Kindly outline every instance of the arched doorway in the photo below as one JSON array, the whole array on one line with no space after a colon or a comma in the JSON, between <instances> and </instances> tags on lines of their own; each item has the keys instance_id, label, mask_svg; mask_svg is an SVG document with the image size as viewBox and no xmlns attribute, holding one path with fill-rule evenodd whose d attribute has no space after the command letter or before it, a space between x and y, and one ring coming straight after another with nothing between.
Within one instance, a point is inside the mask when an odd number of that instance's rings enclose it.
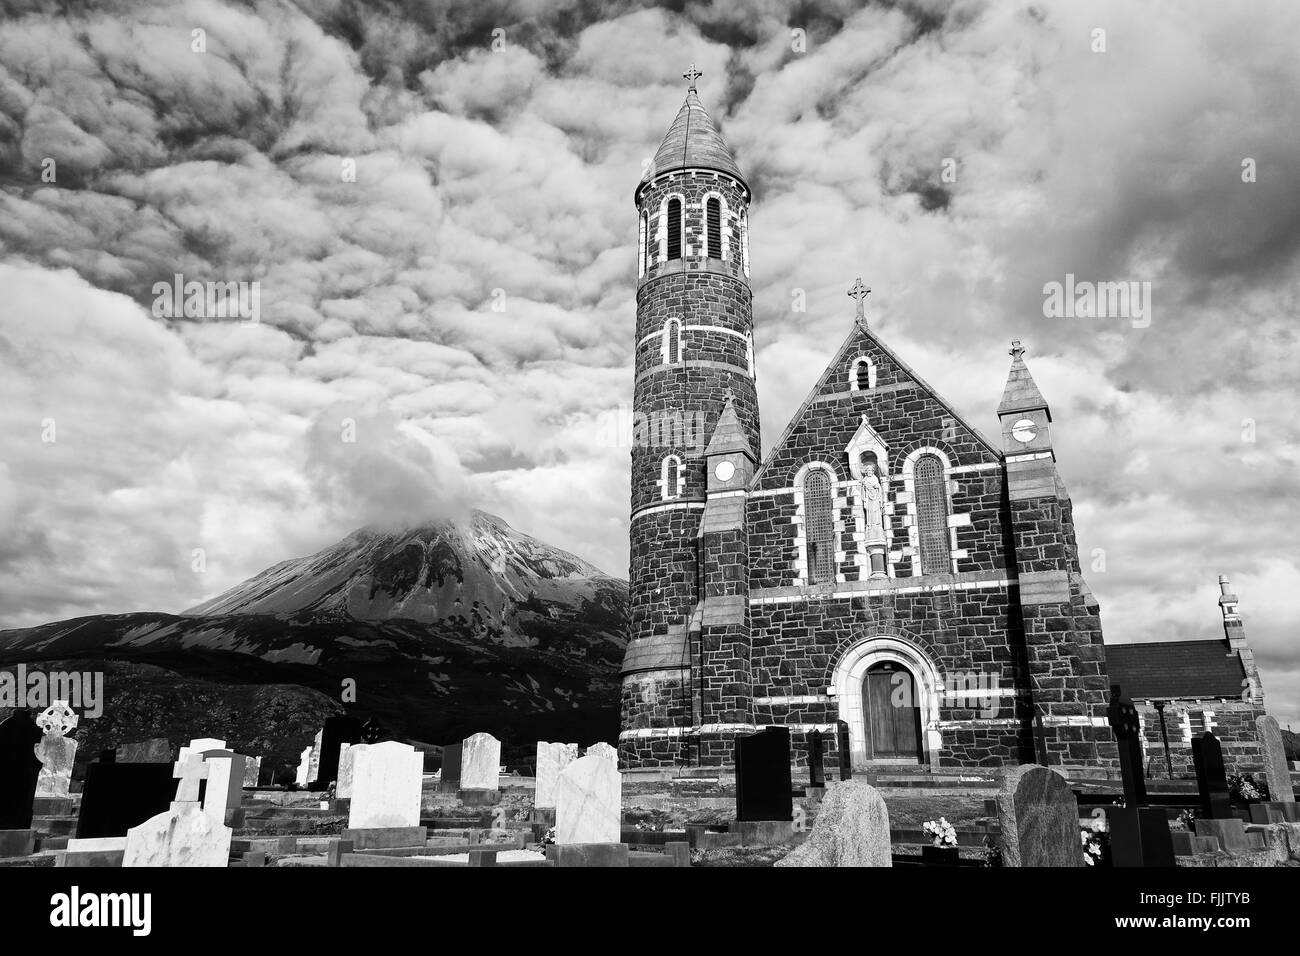
<instances>
[{"instance_id":1,"label":"arched doorway","mask_svg":"<svg viewBox=\"0 0 1300 956\"><path fill-rule=\"evenodd\" d=\"M848 644L839 653L831 675L831 690L837 700L838 718L849 724L852 760L855 767L867 768L882 763L930 763L943 745L942 734L939 725L942 687L937 668L918 643L901 631L883 629ZM919 751L905 757L874 757L870 740L868 672L884 662L910 675L912 680L913 704L917 709L921 734Z\"/></svg>"},{"instance_id":2,"label":"arched doorway","mask_svg":"<svg viewBox=\"0 0 1300 956\"><path fill-rule=\"evenodd\" d=\"M883 660L869 667L864 677L862 690L865 722L866 756L868 760L899 760L913 762L920 761L922 751L920 707L915 679L910 672L895 661Z\"/></svg>"}]
</instances>

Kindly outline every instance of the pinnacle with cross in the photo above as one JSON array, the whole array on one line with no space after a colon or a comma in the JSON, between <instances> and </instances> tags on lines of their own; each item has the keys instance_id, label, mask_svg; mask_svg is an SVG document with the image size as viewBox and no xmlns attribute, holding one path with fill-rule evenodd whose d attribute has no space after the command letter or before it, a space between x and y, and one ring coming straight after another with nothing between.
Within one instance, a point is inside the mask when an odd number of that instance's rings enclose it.
<instances>
[{"instance_id":1,"label":"pinnacle with cross","mask_svg":"<svg viewBox=\"0 0 1300 956\"><path fill-rule=\"evenodd\" d=\"M853 286L849 289L847 294L851 297L855 298L857 304L856 317L858 321L865 321L864 308L864 300L866 295L870 293L871 289L863 284L862 277L858 277Z\"/></svg>"},{"instance_id":2,"label":"pinnacle with cross","mask_svg":"<svg viewBox=\"0 0 1300 956\"><path fill-rule=\"evenodd\" d=\"M1025 351L1019 340L1013 340L1008 354L1012 356L1014 360L1019 360Z\"/></svg>"},{"instance_id":3,"label":"pinnacle with cross","mask_svg":"<svg viewBox=\"0 0 1300 956\"><path fill-rule=\"evenodd\" d=\"M696 81L703 73L697 70L695 64L692 62L690 69L681 75L689 81L689 91L696 92Z\"/></svg>"}]
</instances>

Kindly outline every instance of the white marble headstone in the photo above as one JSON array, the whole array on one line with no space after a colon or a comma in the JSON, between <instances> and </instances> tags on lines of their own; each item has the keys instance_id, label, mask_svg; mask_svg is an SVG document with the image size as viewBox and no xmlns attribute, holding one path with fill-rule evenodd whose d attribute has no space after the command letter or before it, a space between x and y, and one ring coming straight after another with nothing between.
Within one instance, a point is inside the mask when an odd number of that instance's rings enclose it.
<instances>
[{"instance_id":1,"label":"white marble headstone","mask_svg":"<svg viewBox=\"0 0 1300 956\"><path fill-rule=\"evenodd\" d=\"M596 742L586 749L585 756L594 756L611 761L616 769L618 768L618 753L616 748L604 742Z\"/></svg>"},{"instance_id":2,"label":"white marble headstone","mask_svg":"<svg viewBox=\"0 0 1300 956\"><path fill-rule=\"evenodd\" d=\"M188 805L159 814L128 830L123 867L227 867L234 831L195 805Z\"/></svg>"},{"instance_id":3,"label":"white marble headstone","mask_svg":"<svg viewBox=\"0 0 1300 956\"><path fill-rule=\"evenodd\" d=\"M180 746L177 762L184 761L187 757L200 754L205 751L226 749L226 744L224 740L212 738L199 738L190 740L188 745Z\"/></svg>"},{"instance_id":4,"label":"white marble headstone","mask_svg":"<svg viewBox=\"0 0 1300 956\"><path fill-rule=\"evenodd\" d=\"M313 751L313 747L308 747L301 752L300 759L300 763L297 769L295 781L298 787L302 788L307 786L311 755Z\"/></svg>"},{"instance_id":5,"label":"white marble headstone","mask_svg":"<svg viewBox=\"0 0 1300 956\"><path fill-rule=\"evenodd\" d=\"M35 797L65 798L69 796L69 785L78 743L64 736L77 726L79 718L66 701L56 701L38 716L36 723L43 733L41 741L34 748L35 754L41 763Z\"/></svg>"},{"instance_id":6,"label":"white marble headstone","mask_svg":"<svg viewBox=\"0 0 1300 956\"><path fill-rule=\"evenodd\" d=\"M260 782L260 773L261 757L246 757L244 767L242 786L246 789L253 789L257 788Z\"/></svg>"},{"instance_id":7,"label":"white marble headstone","mask_svg":"<svg viewBox=\"0 0 1300 956\"><path fill-rule=\"evenodd\" d=\"M315 737L314 742L309 760L309 766L307 780L309 784L318 781L320 763L322 752L322 745L323 729Z\"/></svg>"},{"instance_id":8,"label":"white marble headstone","mask_svg":"<svg viewBox=\"0 0 1300 956\"><path fill-rule=\"evenodd\" d=\"M500 741L489 733L478 733L464 740L463 745L460 784L460 790L498 790L500 767Z\"/></svg>"},{"instance_id":9,"label":"white marble headstone","mask_svg":"<svg viewBox=\"0 0 1300 956\"><path fill-rule=\"evenodd\" d=\"M242 805L244 768L247 758L228 750L205 751L202 756L208 765L207 781L204 791L203 808L217 820L224 823L228 812L239 809Z\"/></svg>"},{"instance_id":10,"label":"white marble headstone","mask_svg":"<svg viewBox=\"0 0 1300 956\"><path fill-rule=\"evenodd\" d=\"M365 750L369 745L365 744L354 744L342 743L340 750L339 768L336 789L336 797L342 799L351 797L355 768L355 760L358 753Z\"/></svg>"},{"instance_id":11,"label":"white marble headstone","mask_svg":"<svg viewBox=\"0 0 1300 956\"><path fill-rule=\"evenodd\" d=\"M610 760L600 756L587 755L573 762L560 773L556 788L556 844L591 843L621 843L621 775Z\"/></svg>"},{"instance_id":12,"label":"white marble headstone","mask_svg":"<svg viewBox=\"0 0 1300 956\"><path fill-rule=\"evenodd\" d=\"M394 740L361 748L353 748L353 775L348 829L414 827L419 826L424 756L410 746Z\"/></svg>"},{"instance_id":13,"label":"white marble headstone","mask_svg":"<svg viewBox=\"0 0 1300 956\"><path fill-rule=\"evenodd\" d=\"M555 804L555 790L560 772L578 757L578 744L550 743L540 740L537 745L534 806L540 808L553 808Z\"/></svg>"}]
</instances>

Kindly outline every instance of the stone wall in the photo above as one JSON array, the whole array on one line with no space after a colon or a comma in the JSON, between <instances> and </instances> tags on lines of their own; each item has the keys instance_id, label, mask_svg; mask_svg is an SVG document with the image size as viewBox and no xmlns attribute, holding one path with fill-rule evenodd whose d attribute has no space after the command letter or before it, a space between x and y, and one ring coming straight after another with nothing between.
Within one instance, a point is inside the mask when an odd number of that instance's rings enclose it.
<instances>
[{"instance_id":1,"label":"stone wall","mask_svg":"<svg viewBox=\"0 0 1300 956\"><path fill-rule=\"evenodd\" d=\"M1175 778L1193 778L1195 773L1190 740L1208 730L1218 738L1222 746L1225 768L1229 774L1244 773L1263 774L1264 762L1255 724L1256 719L1266 712L1261 704L1234 698L1170 700L1165 705L1165 721ZM1159 714L1149 700L1135 701L1142 721L1144 753L1149 776L1157 780L1168 775L1168 770Z\"/></svg>"}]
</instances>

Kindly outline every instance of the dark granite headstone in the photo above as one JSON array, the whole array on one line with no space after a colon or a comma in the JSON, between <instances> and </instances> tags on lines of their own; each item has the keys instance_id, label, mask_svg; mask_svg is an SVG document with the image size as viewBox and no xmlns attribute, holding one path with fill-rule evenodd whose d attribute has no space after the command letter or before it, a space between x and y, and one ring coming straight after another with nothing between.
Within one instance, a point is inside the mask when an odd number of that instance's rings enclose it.
<instances>
[{"instance_id":1,"label":"dark granite headstone","mask_svg":"<svg viewBox=\"0 0 1300 956\"><path fill-rule=\"evenodd\" d=\"M362 726L362 742L369 744L379 743L389 738L385 730L375 717L371 717Z\"/></svg>"},{"instance_id":2,"label":"dark granite headstone","mask_svg":"<svg viewBox=\"0 0 1300 956\"><path fill-rule=\"evenodd\" d=\"M129 829L169 809L177 791L177 781L173 776L173 765L169 763L112 763L91 763L88 770L82 798L77 830L77 839L124 837Z\"/></svg>"},{"instance_id":3,"label":"dark granite headstone","mask_svg":"<svg viewBox=\"0 0 1300 956\"><path fill-rule=\"evenodd\" d=\"M463 751L463 742L446 745L443 749L441 772L439 783L439 792L450 793L456 792L459 788L461 776L461 767Z\"/></svg>"},{"instance_id":4,"label":"dark granite headstone","mask_svg":"<svg viewBox=\"0 0 1300 956\"><path fill-rule=\"evenodd\" d=\"M848 722L840 720L836 722L837 734L837 745L840 779L842 781L851 779L853 774L852 765L851 742Z\"/></svg>"},{"instance_id":5,"label":"dark granite headstone","mask_svg":"<svg viewBox=\"0 0 1300 956\"><path fill-rule=\"evenodd\" d=\"M1166 811L1161 807L1142 807L1130 806L1110 808L1107 813L1110 836L1110 849L1112 865L1116 867L1176 867L1173 844Z\"/></svg>"},{"instance_id":6,"label":"dark granite headstone","mask_svg":"<svg viewBox=\"0 0 1300 956\"><path fill-rule=\"evenodd\" d=\"M809 787L825 787L824 759L824 746L821 732L815 730L808 733L809 759Z\"/></svg>"},{"instance_id":7,"label":"dark granite headstone","mask_svg":"<svg viewBox=\"0 0 1300 956\"><path fill-rule=\"evenodd\" d=\"M31 828L34 801L37 781L42 764L35 754L34 748L43 737L29 710L19 709L0 724L0 830L26 830Z\"/></svg>"},{"instance_id":8,"label":"dark granite headstone","mask_svg":"<svg viewBox=\"0 0 1300 956\"><path fill-rule=\"evenodd\" d=\"M737 821L790 821L793 811L789 729L782 727L769 727L758 733L737 738L735 756Z\"/></svg>"},{"instance_id":9,"label":"dark granite headstone","mask_svg":"<svg viewBox=\"0 0 1300 956\"><path fill-rule=\"evenodd\" d=\"M1140 721L1137 709L1129 699L1123 696L1119 685L1111 685L1111 699L1108 710L1109 723L1116 739L1125 796L1125 806L1133 808L1146 802Z\"/></svg>"},{"instance_id":10,"label":"dark granite headstone","mask_svg":"<svg viewBox=\"0 0 1300 956\"><path fill-rule=\"evenodd\" d=\"M1008 769L997 798L997 807L1005 867L1079 867L1085 865L1081 847L1077 799L1064 777L1045 767L1029 765Z\"/></svg>"},{"instance_id":11,"label":"dark granite headstone","mask_svg":"<svg viewBox=\"0 0 1300 956\"><path fill-rule=\"evenodd\" d=\"M1217 738L1209 731L1193 739L1192 744L1193 759L1201 805L1202 818L1225 819L1233 816L1221 746Z\"/></svg>"},{"instance_id":12,"label":"dark granite headstone","mask_svg":"<svg viewBox=\"0 0 1300 956\"><path fill-rule=\"evenodd\" d=\"M352 744L362 743L365 733L363 726L356 718L344 714L325 719L321 734L321 750L317 777L309 789L324 790L337 779L341 745L345 743Z\"/></svg>"}]
</instances>

